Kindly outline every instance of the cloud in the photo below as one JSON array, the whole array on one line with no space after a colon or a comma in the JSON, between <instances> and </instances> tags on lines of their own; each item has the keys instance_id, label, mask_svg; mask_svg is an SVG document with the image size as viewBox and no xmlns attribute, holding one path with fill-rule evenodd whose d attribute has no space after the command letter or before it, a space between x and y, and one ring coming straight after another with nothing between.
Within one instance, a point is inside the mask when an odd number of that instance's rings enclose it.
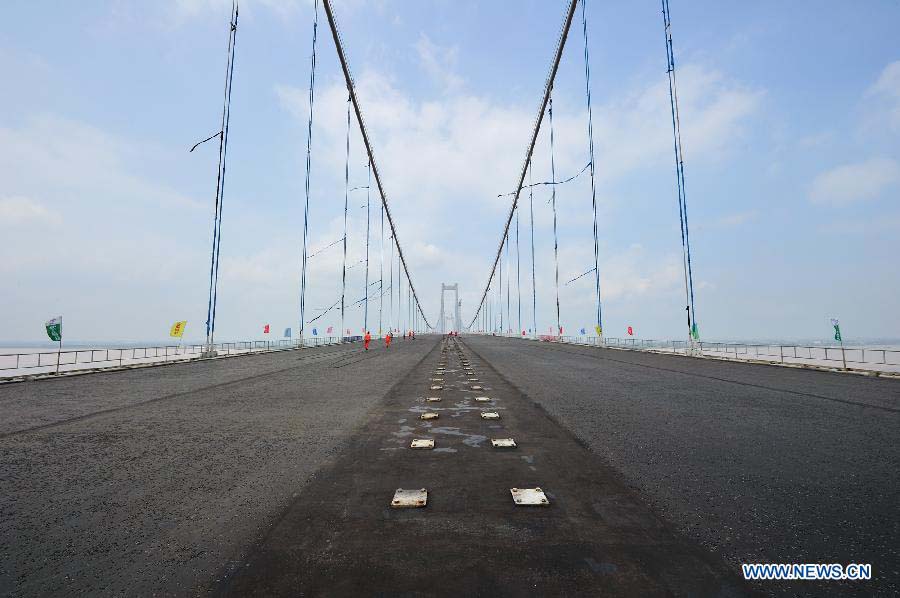
<instances>
[{"instance_id":1,"label":"cloud","mask_svg":"<svg viewBox=\"0 0 900 598\"><path fill-rule=\"evenodd\" d=\"M756 219L759 214L757 210L747 210L723 215L707 222L701 222L694 226L698 232L704 230L727 229L738 227Z\"/></svg>"},{"instance_id":2,"label":"cloud","mask_svg":"<svg viewBox=\"0 0 900 598\"><path fill-rule=\"evenodd\" d=\"M420 66L436 83L443 87L445 91L456 91L463 85L463 79L454 72L458 55L458 47L454 46L446 47L440 46L432 42L428 36L422 33L416 43L415 48L419 58Z\"/></svg>"},{"instance_id":3,"label":"cloud","mask_svg":"<svg viewBox=\"0 0 900 598\"><path fill-rule=\"evenodd\" d=\"M843 165L820 174L814 179L809 188L809 197L812 202L820 204L843 205L876 198L883 192L900 181L900 164L889 158L878 157L862 162Z\"/></svg>"},{"instance_id":4,"label":"cloud","mask_svg":"<svg viewBox=\"0 0 900 598\"><path fill-rule=\"evenodd\" d=\"M888 127L895 131L900 131L900 60L889 64L884 68L876 82L866 91L866 97L876 103L876 116L869 118L874 121L873 125L879 127Z\"/></svg>"},{"instance_id":5,"label":"cloud","mask_svg":"<svg viewBox=\"0 0 900 598\"><path fill-rule=\"evenodd\" d=\"M501 102L450 82L452 89L433 100L419 100L382 73L369 68L357 77L358 94L411 272L426 307L437 304L439 283L459 281L465 316L470 319L479 299L511 198L497 198L515 184L534 117L534 98ZM625 177L651 171L668 174L672 156L667 84L664 78L645 81L617 96L595 103L595 123L601 212L619 200L617 190ZM722 160L734 140L742 136L765 94L699 65L686 65L681 72L684 137L693 164ZM678 258L641 249L612 247L602 253L608 262L601 265L604 301L622 301L671 294L680 279ZM342 79L334 78L316 90L315 157L317 187L342 188L346 127L346 92ZM584 226L583 204L575 201L591 191L588 177L584 175L560 192L561 283L581 273L593 264L592 243L576 236L590 230ZM587 117L582 99L559 89L555 98L556 164L559 178L577 173L587 162L585 131ZM308 90L280 84L273 89L283 109L304 129L308 115ZM538 248L539 312L554 304L552 246ZM592 311L591 275L561 290L570 317ZM452 64L452 50L440 49L423 36L418 44L424 68L432 68L438 80L448 70L440 65ZM538 237L551 238L547 187L535 191ZM550 173L545 127L535 159L535 182ZM717 226L736 226L754 217L750 212L731 216ZM351 153L362 153L354 124ZM530 265L521 275L530 285ZM588 249L570 252L568 247L583 246ZM333 239L323 239L314 248Z\"/></svg>"},{"instance_id":6,"label":"cloud","mask_svg":"<svg viewBox=\"0 0 900 598\"><path fill-rule=\"evenodd\" d=\"M33 199L21 196L11 196L9 197L0 197L0 227L12 227L35 224L46 226L57 226L62 219L59 213L46 207Z\"/></svg>"}]
</instances>

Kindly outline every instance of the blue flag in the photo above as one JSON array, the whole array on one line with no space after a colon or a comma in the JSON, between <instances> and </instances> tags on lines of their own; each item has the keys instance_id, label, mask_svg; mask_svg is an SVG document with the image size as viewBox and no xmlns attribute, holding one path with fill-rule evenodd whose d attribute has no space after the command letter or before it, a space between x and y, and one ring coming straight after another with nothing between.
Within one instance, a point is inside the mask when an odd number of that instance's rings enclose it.
<instances>
[{"instance_id":1,"label":"blue flag","mask_svg":"<svg viewBox=\"0 0 900 598\"><path fill-rule=\"evenodd\" d=\"M292 329L289 327L285 329L284 333L284 337L287 338L291 338L292 334Z\"/></svg>"},{"instance_id":2,"label":"blue flag","mask_svg":"<svg viewBox=\"0 0 900 598\"><path fill-rule=\"evenodd\" d=\"M313 335L316 336L317 336L317 330L315 327L313 330Z\"/></svg>"},{"instance_id":3,"label":"blue flag","mask_svg":"<svg viewBox=\"0 0 900 598\"><path fill-rule=\"evenodd\" d=\"M583 326L580 330L580 334L583 335L587 334L586 333L586 331L584 327Z\"/></svg>"}]
</instances>

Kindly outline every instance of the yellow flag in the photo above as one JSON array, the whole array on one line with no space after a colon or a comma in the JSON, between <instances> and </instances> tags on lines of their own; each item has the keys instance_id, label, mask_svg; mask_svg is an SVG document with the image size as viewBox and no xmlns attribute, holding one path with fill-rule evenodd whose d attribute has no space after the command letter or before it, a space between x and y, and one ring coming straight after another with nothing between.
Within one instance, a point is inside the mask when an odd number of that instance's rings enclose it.
<instances>
[{"instance_id":1,"label":"yellow flag","mask_svg":"<svg viewBox=\"0 0 900 598\"><path fill-rule=\"evenodd\" d=\"M186 327L187 321L178 321L173 324L170 331L170 336L179 338L183 337L184 331Z\"/></svg>"},{"instance_id":2,"label":"yellow flag","mask_svg":"<svg viewBox=\"0 0 900 598\"><path fill-rule=\"evenodd\" d=\"M596 325L595 328L596 333L597 331L597 335L602 337L602 329L600 325Z\"/></svg>"}]
</instances>

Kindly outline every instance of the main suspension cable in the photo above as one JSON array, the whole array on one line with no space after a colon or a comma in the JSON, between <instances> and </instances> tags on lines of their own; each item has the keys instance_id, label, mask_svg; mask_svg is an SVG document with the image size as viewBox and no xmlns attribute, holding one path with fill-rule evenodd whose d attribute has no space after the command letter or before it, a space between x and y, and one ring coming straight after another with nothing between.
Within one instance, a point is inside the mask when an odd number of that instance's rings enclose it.
<instances>
[{"instance_id":1,"label":"main suspension cable","mask_svg":"<svg viewBox=\"0 0 900 598\"><path fill-rule=\"evenodd\" d=\"M372 170L386 216L397 247L397 252L408 282L418 310L426 324L428 324L427 317L424 313L414 286L412 282L408 266L397 236L397 230L391 214L385 190L380 175L368 133L356 93L355 85L351 74L330 0L323 0L323 5L325 9L335 46L356 116L363 143L366 149Z\"/></svg>"},{"instance_id":2,"label":"main suspension cable","mask_svg":"<svg viewBox=\"0 0 900 598\"><path fill-rule=\"evenodd\" d=\"M566 15L562 26L553 61L545 83L544 92L534 123L530 142L526 151L525 158L519 177L516 193L506 219L501 238L483 294L471 321L474 322L483 307L491 281L493 280L503 247L503 243L507 237L513 214L518 203L525 177L530 165L534 148L553 85L573 18L578 0L570 0ZM325 0L326 7L329 0Z\"/></svg>"}]
</instances>

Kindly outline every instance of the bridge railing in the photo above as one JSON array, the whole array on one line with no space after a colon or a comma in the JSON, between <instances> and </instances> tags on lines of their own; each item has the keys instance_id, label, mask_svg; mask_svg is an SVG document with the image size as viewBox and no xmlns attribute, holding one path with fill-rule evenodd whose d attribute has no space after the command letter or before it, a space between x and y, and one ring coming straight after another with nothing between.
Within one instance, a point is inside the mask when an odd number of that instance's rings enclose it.
<instances>
[{"instance_id":1,"label":"bridge railing","mask_svg":"<svg viewBox=\"0 0 900 598\"><path fill-rule=\"evenodd\" d=\"M357 336L319 337L306 338L302 344L300 340L285 339L273 341L252 340L217 343L211 347L205 344L187 344L108 348L78 348L59 350L46 350L30 352L0 353L0 378L5 378L44 373L69 371L83 369L107 368L148 363L191 360L209 356L210 349L219 356L244 355L252 353L279 351L338 344L342 342L358 342L363 337Z\"/></svg>"},{"instance_id":2,"label":"bridge railing","mask_svg":"<svg viewBox=\"0 0 900 598\"><path fill-rule=\"evenodd\" d=\"M740 360L750 360L828 366L849 369L855 368L889 372L900 372L900 349L869 347L779 344L763 343L697 342L628 338L561 337L563 342L640 350L648 350L686 354L695 354Z\"/></svg>"},{"instance_id":3,"label":"bridge railing","mask_svg":"<svg viewBox=\"0 0 900 598\"><path fill-rule=\"evenodd\" d=\"M900 373L900 349L872 347L778 344L774 343L692 342L681 340L661 340L653 339L580 336L530 335L499 334L503 336L548 342L557 342L571 344L705 356L737 360L755 360L786 364L802 364L895 373Z\"/></svg>"}]
</instances>

